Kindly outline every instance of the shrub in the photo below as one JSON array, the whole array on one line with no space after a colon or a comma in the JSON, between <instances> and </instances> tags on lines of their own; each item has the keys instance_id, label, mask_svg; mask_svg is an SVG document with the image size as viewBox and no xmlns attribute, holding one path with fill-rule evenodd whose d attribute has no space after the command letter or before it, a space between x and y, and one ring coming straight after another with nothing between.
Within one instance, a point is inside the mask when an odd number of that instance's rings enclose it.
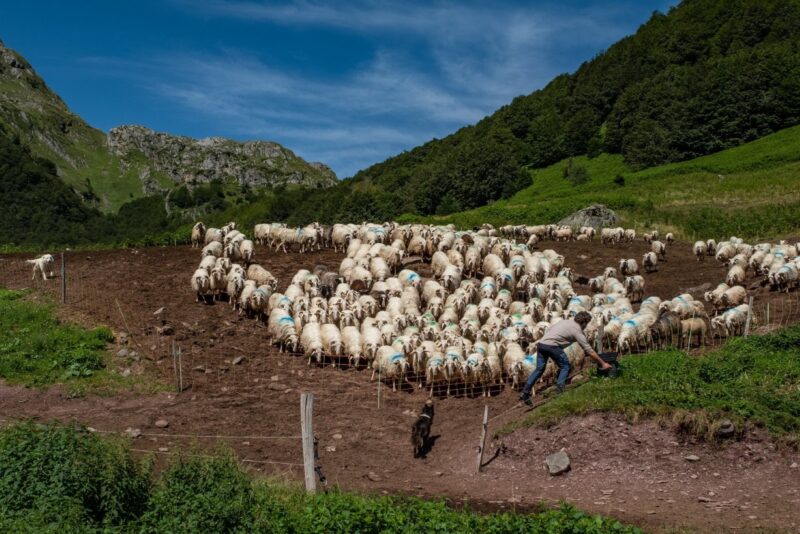
<instances>
[{"instance_id":1,"label":"shrub","mask_svg":"<svg viewBox=\"0 0 800 534\"><path fill-rule=\"evenodd\" d=\"M563 172L563 177L574 186L578 186L588 182L589 178L588 172L585 166L575 163L574 158L569 158Z\"/></svg>"},{"instance_id":2,"label":"shrub","mask_svg":"<svg viewBox=\"0 0 800 534\"><path fill-rule=\"evenodd\" d=\"M249 479L238 465L233 455L228 451L221 451L218 455L210 456L179 457L163 474L153 493L147 513L142 518L143 530L151 532L229 532L237 530L248 531L252 523L253 493Z\"/></svg>"},{"instance_id":3,"label":"shrub","mask_svg":"<svg viewBox=\"0 0 800 534\"><path fill-rule=\"evenodd\" d=\"M29 423L21 423L6 429L0 435L0 526L25 525L31 521L42 525L61 525L71 531L85 530L80 526L118 526L137 517L144 511L148 499L150 469L149 464L134 462L122 442L100 438L76 426L36 425Z\"/></svg>"}]
</instances>

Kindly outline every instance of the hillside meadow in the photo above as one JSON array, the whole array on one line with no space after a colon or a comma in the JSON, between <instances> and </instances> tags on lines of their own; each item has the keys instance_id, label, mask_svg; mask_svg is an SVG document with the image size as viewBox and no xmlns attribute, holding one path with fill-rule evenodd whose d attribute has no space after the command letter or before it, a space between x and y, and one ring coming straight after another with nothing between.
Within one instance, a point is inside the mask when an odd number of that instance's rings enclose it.
<instances>
[{"instance_id":1,"label":"hillside meadow","mask_svg":"<svg viewBox=\"0 0 800 534\"><path fill-rule=\"evenodd\" d=\"M532 184L508 199L495 202L483 207L444 216L419 217L411 214L401 216L400 222L451 223L463 228L472 227L488 222L495 225L552 223L579 209L594 203L603 203L618 212L626 226L642 229L657 227L688 240L735 235L756 240L788 235L800 230L800 151L800 127L793 127L744 145L692 160L634 171L617 155L602 154L594 158L584 156L565 160L541 169L529 170ZM576 180L566 169L583 168Z\"/></svg>"}]
</instances>

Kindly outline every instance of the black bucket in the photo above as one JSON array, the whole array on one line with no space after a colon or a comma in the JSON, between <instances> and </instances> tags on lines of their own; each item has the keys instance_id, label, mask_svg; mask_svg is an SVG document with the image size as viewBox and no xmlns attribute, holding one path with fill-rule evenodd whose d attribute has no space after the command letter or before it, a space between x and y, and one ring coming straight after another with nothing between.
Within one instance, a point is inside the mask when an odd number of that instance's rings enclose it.
<instances>
[{"instance_id":1,"label":"black bucket","mask_svg":"<svg viewBox=\"0 0 800 534\"><path fill-rule=\"evenodd\" d=\"M615 378L620 375L622 371L618 361L618 353L613 352L599 353L600 358L611 366L609 369L597 369L597 375L601 377Z\"/></svg>"}]
</instances>

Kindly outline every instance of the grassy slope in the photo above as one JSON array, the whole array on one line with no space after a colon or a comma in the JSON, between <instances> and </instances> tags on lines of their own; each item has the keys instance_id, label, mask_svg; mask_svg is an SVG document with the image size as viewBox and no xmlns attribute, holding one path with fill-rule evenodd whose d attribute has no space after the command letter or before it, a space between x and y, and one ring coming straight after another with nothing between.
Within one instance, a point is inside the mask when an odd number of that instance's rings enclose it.
<instances>
[{"instance_id":1,"label":"grassy slope","mask_svg":"<svg viewBox=\"0 0 800 534\"><path fill-rule=\"evenodd\" d=\"M113 394L123 389L134 389L138 391L155 391L159 386L144 378L125 378L106 369L107 345L114 337L108 328L98 328L91 330L61 323L56 317L54 307L49 304L27 300L24 293L0 288L0 378L11 384L22 384L26 386L44 386L63 381L72 395L80 395L88 393Z\"/></svg>"},{"instance_id":2,"label":"grassy slope","mask_svg":"<svg viewBox=\"0 0 800 534\"><path fill-rule=\"evenodd\" d=\"M800 445L800 328L793 327L773 334L731 339L720 349L698 359L676 350L655 352L623 358L623 375L616 379L596 379L553 399L524 418L500 430L503 434L521 427L553 424L565 417L593 412L620 412L634 420L641 416L665 417L674 421L679 427L696 435L712 439L722 419L733 420L739 431L747 424L766 428L777 439L796 446Z\"/></svg>"},{"instance_id":3,"label":"grassy slope","mask_svg":"<svg viewBox=\"0 0 800 534\"><path fill-rule=\"evenodd\" d=\"M733 234L749 238L768 238L800 230L800 190L797 186L800 180L800 127L792 127L736 148L684 162L660 166L634 172L624 162L621 156L604 154L592 159L581 157L573 160L586 168L590 178L588 182L576 187L563 178L564 161L545 168L531 171L533 184L510 198L477 209L440 217L429 217L423 220L439 223L453 223L461 227L471 227L486 222L496 224L533 224L554 222L574 211L593 203L603 203L617 210L626 226L641 228L657 227L672 230L687 239L729 236ZM618 174L625 178L625 186L619 186L613 182ZM402 220L420 220L415 216L405 215Z\"/></svg>"}]
</instances>

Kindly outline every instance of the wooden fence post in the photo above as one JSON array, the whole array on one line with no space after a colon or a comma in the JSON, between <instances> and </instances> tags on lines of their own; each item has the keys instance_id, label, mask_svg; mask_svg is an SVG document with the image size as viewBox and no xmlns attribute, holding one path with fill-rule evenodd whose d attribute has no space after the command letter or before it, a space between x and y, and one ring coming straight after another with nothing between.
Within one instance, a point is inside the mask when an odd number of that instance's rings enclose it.
<instances>
[{"instance_id":1,"label":"wooden fence post","mask_svg":"<svg viewBox=\"0 0 800 534\"><path fill-rule=\"evenodd\" d=\"M598 354L601 354L603 351L604 325L602 316L598 316L598 324L599 324L596 335L595 344L595 349Z\"/></svg>"},{"instance_id":2,"label":"wooden fence post","mask_svg":"<svg viewBox=\"0 0 800 534\"><path fill-rule=\"evenodd\" d=\"M487 403L485 406L482 427L477 463L477 472L481 471L484 452L486 436L487 433L489 408Z\"/></svg>"},{"instance_id":3,"label":"wooden fence post","mask_svg":"<svg viewBox=\"0 0 800 534\"><path fill-rule=\"evenodd\" d=\"M749 333L752 315L753 298L752 294L749 298L748 309L745 326L744 333L744 337L748 337Z\"/></svg>"},{"instance_id":4,"label":"wooden fence post","mask_svg":"<svg viewBox=\"0 0 800 534\"><path fill-rule=\"evenodd\" d=\"M313 422L312 420L313 410L313 393L301 393L301 418L302 440L304 470L305 486L308 493L316 493L314 447Z\"/></svg>"},{"instance_id":5,"label":"wooden fence post","mask_svg":"<svg viewBox=\"0 0 800 534\"><path fill-rule=\"evenodd\" d=\"M66 303L66 275L65 260L65 256L64 252L61 252L61 273L60 271L61 279L61 298L62 304Z\"/></svg>"}]
</instances>

